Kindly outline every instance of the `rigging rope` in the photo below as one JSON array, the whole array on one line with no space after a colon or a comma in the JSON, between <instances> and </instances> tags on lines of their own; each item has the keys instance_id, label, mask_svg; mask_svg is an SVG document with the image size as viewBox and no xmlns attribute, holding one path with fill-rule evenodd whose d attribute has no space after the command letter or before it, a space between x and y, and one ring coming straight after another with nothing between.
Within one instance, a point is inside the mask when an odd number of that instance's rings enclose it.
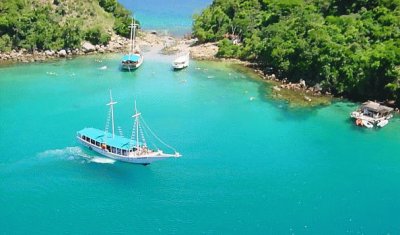
<instances>
[{"instance_id":1,"label":"rigging rope","mask_svg":"<svg viewBox=\"0 0 400 235\"><path fill-rule=\"evenodd\" d=\"M151 129L147 124L143 118L144 117L140 117L143 122L145 126L150 132L159 142L163 144L167 147L174 151L175 153L177 152L176 149L171 146L167 144L158 137Z\"/></svg>"},{"instance_id":2,"label":"rigging rope","mask_svg":"<svg viewBox=\"0 0 400 235\"><path fill-rule=\"evenodd\" d=\"M153 149L155 149L159 150L158 146L152 141L150 139L150 144L152 145ZM147 132L145 128L141 129L143 130L145 136L150 136L148 132Z\"/></svg>"},{"instance_id":3,"label":"rigging rope","mask_svg":"<svg viewBox=\"0 0 400 235\"><path fill-rule=\"evenodd\" d=\"M134 146L133 144L133 140L136 135L136 130L135 132L136 127L135 129L136 123L137 120L135 118L134 124L132 128L132 132L129 145L130 145L130 149Z\"/></svg>"},{"instance_id":4,"label":"rigging rope","mask_svg":"<svg viewBox=\"0 0 400 235\"><path fill-rule=\"evenodd\" d=\"M119 135L123 137L123 132L121 127L119 125L118 127Z\"/></svg>"},{"instance_id":5,"label":"rigging rope","mask_svg":"<svg viewBox=\"0 0 400 235\"><path fill-rule=\"evenodd\" d=\"M144 135L141 125L139 125L139 131L141 138L142 141L144 146L146 147L147 145Z\"/></svg>"},{"instance_id":6,"label":"rigging rope","mask_svg":"<svg viewBox=\"0 0 400 235\"><path fill-rule=\"evenodd\" d=\"M111 109L109 109L109 110L106 121L105 130L106 134L108 131L111 117Z\"/></svg>"}]
</instances>

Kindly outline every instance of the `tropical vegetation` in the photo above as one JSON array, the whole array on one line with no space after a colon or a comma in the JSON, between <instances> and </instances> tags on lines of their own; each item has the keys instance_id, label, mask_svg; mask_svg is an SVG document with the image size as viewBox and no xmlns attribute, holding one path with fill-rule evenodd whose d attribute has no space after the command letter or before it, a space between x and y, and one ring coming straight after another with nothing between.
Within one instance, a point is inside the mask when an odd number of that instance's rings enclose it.
<instances>
[{"instance_id":1,"label":"tropical vegetation","mask_svg":"<svg viewBox=\"0 0 400 235\"><path fill-rule=\"evenodd\" d=\"M214 0L212 4L199 15L195 16L193 28L194 35L202 42L218 42L219 48L218 56L239 58L256 62L266 71L277 74L281 78L286 78L293 82L303 78L309 85L317 84L324 89L338 95L343 95L356 99L384 99L397 100L397 105L400 105L400 0L355 0L351 1L341 0Z\"/></svg>"},{"instance_id":2,"label":"tropical vegetation","mask_svg":"<svg viewBox=\"0 0 400 235\"><path fill-rule=\"evenodd\" d=\"M0 52L7 52L13 49L26 49L30 51L39 50L56 50L70 48L80 48L82 40L87 40L94 44L107 44L110 40L113 31L118 34L124 36L128 36L129 30L127 26L131 20L131 12L125 8L115 0L86 0L84 1L76 0L0 0Z\"/></svg>"}]
</instances>

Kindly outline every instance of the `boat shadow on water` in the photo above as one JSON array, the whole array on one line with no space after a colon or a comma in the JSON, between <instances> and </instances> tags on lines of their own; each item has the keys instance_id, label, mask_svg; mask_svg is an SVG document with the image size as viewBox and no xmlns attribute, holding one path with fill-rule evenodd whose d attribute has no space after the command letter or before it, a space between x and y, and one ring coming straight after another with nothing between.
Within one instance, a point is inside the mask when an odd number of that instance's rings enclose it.
<instances>
[{"instance_id":1,"label":"boat shadow on water","mask_svg":"<svg viewBox=\"0 0 400 235\"><path fill-rule=\"evenodd\" d=\"M85 167L85 177L89 177L87 175L94 179L99 179L110 180L114 182L112 183L131 184L137 182L140 180L143 181L143 178L151 179L152 172L152 168L149 166L145 167L141 165L130 164L123 162L117 161L112 164L100 164L92 162Z\"/></svg>"}]
</instances>

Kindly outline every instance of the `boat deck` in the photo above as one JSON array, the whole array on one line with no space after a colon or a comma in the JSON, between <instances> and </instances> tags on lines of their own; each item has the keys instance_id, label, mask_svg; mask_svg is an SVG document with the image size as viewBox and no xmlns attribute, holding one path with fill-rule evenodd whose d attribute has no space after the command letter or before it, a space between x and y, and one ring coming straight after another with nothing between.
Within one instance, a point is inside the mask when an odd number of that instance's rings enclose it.
<instances>
[{"instance_id":1,"label":"boat deck","mask_svg":"<svg viewBox=\"0 0 400 235\"><path fill-rule=\"evenodd\" d=\"M128 150L133 147L131 146L136 146L136 141L117 135L115 135L113 139L113 137L111 133L106 133L105 131L93 128L85 128L79 131L78 132L78 136L84 136L94 141L93 145L99 146L103 144L123 150ZM139 143L140 146L143 143Z\"/></svg>"}]
</instances>

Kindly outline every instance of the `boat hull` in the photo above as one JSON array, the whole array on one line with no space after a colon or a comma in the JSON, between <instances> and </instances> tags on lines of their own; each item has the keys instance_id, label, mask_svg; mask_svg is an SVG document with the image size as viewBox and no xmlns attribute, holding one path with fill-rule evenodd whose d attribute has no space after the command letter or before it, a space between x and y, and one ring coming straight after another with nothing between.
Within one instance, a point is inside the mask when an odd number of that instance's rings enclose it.
<instances>
[{"instance_id":1,"label":"boat hull","mask_svg":"<svg viewBox=\"0 0 400 235\"><path fill-rule=\"evenodd\" d=\"M378 128L379 127L383 127L387 125L388 124L388 120L383 120L377 123Z\"/></svg>"},{"instance_id":2,"label":"boat hull","mask_svg":"<svg viewBox=\"0 0 400 235\"><path fill-rule=\"evenodd\" d=\"M129 163L147 165L156 161L164 160L170 158L176 158L181 156L179 155L169 154L165 154L161 152L154 152L147 155L139 156L123 156L115 154L114 154L95 145L89 143L85 141L78 137L77 136L78 141L83 145L96 152L104 156L115 160Z\"/></svg>"},{"instance_id":3,"label":"boat hull","mask_svg":"<svg viewBox=\"0 0 400 235\"><path fill-rule=\"evenodd\" d=\"M139 61L136 63L121 63L121 69L127 71L132 71L137 69L142 65L143 61L143 57L141 54Z\"/></svg>"},{"instance_id":4,"label":"boat hull","mask_svg":"<svg viewBox=\"0 0 400 235\"><path fill-rule=\"evenodd\" d=\"M390 118L391 118L394 116L391 114L383 117L375 118L365 115L361 112L357 111L355 111L350 114L350 117L356 119L356 124L360 123L362 127L363 126L366 126L364 127L371 128L375 126L375 125L379 127L383 127L387 125Z\"/></svg>"},{"instance_id":5,"label":"boat hull","mask_svg":"<svg viewBox=\"0 0 400 235\"><path fill-rule=\"evenodd\" d=\"M181 70L189 66L187 65L189 64L185 64L183 65L172 65L174 70Z\"/></svg>"},{"instance_id":6,"label":"boat hull","mask_svg":"<svg viewBox=\"0 0 400 235\"><path fill-rule=\"evenodd\" d=\"M172 66L174 70L180 70L185 68L189 66L189 57L187 57L187 58L175 61L172 64Z\"/></svg>"}]
</instances>

